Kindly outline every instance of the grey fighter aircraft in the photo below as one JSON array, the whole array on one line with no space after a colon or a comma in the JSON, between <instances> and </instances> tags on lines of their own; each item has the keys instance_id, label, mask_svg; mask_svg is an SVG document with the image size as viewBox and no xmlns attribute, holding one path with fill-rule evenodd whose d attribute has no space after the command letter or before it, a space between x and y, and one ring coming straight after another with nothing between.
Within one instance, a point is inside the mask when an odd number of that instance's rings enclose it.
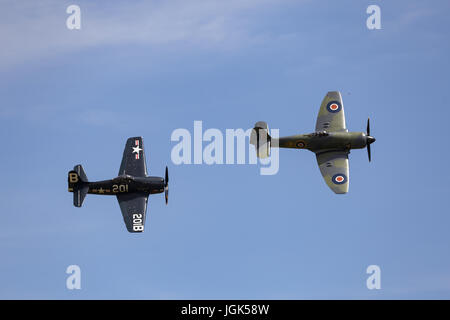
<instances>
[{"instance_id":1,"label":"grey fighter aircraft","mask_svg":"<svg viewBox=\"0 0 450 320\"><path fill-rule=\"evenodd\" d=\"M349 184L349 172L348 155L351 149L356 149L367 148L369 161L371 161L371 151L370 146L376 139L370 135L370 123L368 118L367 125L367 132L349 132L346 127L343 103L341 93L335 90L334 92L328 92L321 104L316 124L315 132L308 134L302 134L274 139L269 134L269 129L267 123L262 121L256 123L250 138L250 143L256 146L257 157L264 158L270 156L270 147L305 149L315 152L320 171L323 177L328 186L337 194L343 194L348 192Z\"/></svg>"},{"instance_id":2,"label":"grey fighter aircraft","mask_svg":"<svg viewBox=\"0 0 450 320\"><path fill-rule=\"evenodd\" d=\"M76 165L73 170L68 172L68 191L73 193L73 202L74 206L81 207L86 194L113 195L117 197L127 230L132 233L143 232L145 223L148 195L165 192L165 197L166 205L168 202L168 184L169 180L167 166L165 172L165 178L150 176L147 175L147 171L146 162L142 137L133 137L128 139L126 143L118 176L114 179L94 182L89 182L85 173L81 165Z\"/></svg>"}]
</instances>

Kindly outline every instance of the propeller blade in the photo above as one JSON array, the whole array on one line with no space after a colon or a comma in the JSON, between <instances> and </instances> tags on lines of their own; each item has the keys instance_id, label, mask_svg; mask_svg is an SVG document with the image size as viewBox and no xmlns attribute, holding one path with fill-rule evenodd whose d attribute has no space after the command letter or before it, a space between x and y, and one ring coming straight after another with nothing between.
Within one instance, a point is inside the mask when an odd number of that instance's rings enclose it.
<instances>
[{"instance_id":1,"label":"propeller blade","mask_svg":"<svg viewBox=\"0 0 450 320\"><path fill-rule=\"evenodd\" d=\"M370 136L370 118L368 118L367 125L367 135Z\"/></svg>"},{"instance_id":2,"label":"propeller blade","mask_svg":"<svg viewBox=\"0 0 450 320\"><path fill-rule=\"evenodd\" d=\"M371 161L371 151L370 144L367 144L368 157L369 161L370 163Z\"/></svg>"},{"instance_id":3,"label":"propeller blade","mask_svg":"<svg viewBox=\"0 0 450 320\"><path fill-rule=\"evenodd\" d=\"M165 176L165 201L167 206L168 202L168 194L169 190L168 186L169 178L168 173L168 169L166 165Z\"/></svg>"},{"instance_id":4,"label":"propeller blade","mask_svg":"<svg viewBox=\"0 0 450 320\"><path fill-rule=\"evenodd\" d=\"M168 172L168 168L166 165L165 174L165 183L167 187L169 180Z\"/></svg>"}]
</instances>

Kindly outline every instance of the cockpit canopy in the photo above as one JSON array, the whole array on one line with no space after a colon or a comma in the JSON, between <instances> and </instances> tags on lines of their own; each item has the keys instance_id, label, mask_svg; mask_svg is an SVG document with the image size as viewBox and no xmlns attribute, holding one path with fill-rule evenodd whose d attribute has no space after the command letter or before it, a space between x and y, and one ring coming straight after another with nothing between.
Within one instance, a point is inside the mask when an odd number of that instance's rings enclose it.
<instances>
[{"instance_id":1,"label":"cockpit canopy","mask_svg":"<svg viewBox=\"0 0 450 320\"><path fill-rule=\"evenodd\" d=\"M308 135L312 137L318 136L320 137L327 136L330 134L326 131L317 131Z\"/></svg>"},{"instance_id":2,"label":"cockpit canopy","mask_svg":"<svg viewBox=\"0 0 450 320\"><path fill-rule=\"evenodd\" d=\"M128 175L121 175L111 180L116 183L124 183L122 182L129 183L131 181L135 180L134 179L132 176Z\"/></svg>"}]
</instances>

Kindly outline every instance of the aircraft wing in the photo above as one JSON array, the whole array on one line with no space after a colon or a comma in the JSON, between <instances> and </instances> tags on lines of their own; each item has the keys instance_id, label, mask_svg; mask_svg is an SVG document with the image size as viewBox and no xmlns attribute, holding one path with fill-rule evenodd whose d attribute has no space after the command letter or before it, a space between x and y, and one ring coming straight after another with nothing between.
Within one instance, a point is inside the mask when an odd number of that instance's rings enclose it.
<instances>
[{"instance_id":1,"label":"aircraft wing","mask_svg":"<svg viewBox=\"0 0 450 320\"><path fill-rule=\"evenodd\" d=\"M129 232L134 233L143 232L145 223L148 195L136 194L121 194L116 196L117 197L121 210L126 227Z\"/></svg>"},{"instance_id":2,"label":"aircraft wing","mask_svg":"<svg viewBox=\"0 0 450 320\"><path fill-rule=\"evenodd\" d=\"M327 184L335 193L339 194L343 194L348 192L349 184L349 174L348 151L324 151L322 152L317 152L316 155L317 161L322 175L324 179Z\"/></svg>"},{"instance_id":3,"label":"aircraft wing","mask_svg":"<svg viewBox=\"0 0 450 320\"><path fill-rule=\"evenodd\" d=\"M345 120L344 109L341 94L337 90L332 92L328 92L324 98L321 104L317 120L316 125L315 131L326 131L330 132L343 131L347 131L346 126Z\"/></svg>"},{"instance_id":4,"label":"aircraft wing","mask_svg":"<svg viewBox=\"0 0 450 320\"><path fill-rule=\"evenodd\" d=\"M123 154L123 156L119 172L119 176L124 174L131 175L137 177L143 177L147 176L147 171L146 162L142 137L132 137L127 140Z\"/></svg>"}]
</instances>

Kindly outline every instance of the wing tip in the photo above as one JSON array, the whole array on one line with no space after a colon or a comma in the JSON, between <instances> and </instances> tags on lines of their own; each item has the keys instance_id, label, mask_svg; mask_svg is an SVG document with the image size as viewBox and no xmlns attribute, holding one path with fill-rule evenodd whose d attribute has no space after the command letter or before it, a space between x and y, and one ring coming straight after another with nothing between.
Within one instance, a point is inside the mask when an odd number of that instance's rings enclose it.
<instances>
[{"instance_id":1,"label":"wing tip","mask_svg":"<svg viewBox=\"0 0 450 320\"><path fill-rule=\"evenodd\" d=\"M130 137L126 140L128 141L132 141L138 139L143 140L143 137L141 136L133 136L135 137Z\"/></svg>"},{"instance_id":2,"label":"wing tip","mask_svg":"<svg viewBox=\"0 0 450 320\"><path fill-rule=\"evenodd\" d=\"M342 96L340 92L341 91L330 91L327 93L327 97L331 99L342 100Z\"/></svg>"},{"instance_id":3,"label":"wing tip","mask_svg":"<svg viewBox=\"0 0 450 320\"><path fill-rule=\"evenodd\" d=\"M348 181L344 184L339 186L341 187L337 188L332 188L330 185L330 187L333 191L334 193L339 194L347 194L348 192L349 187L348 182Z\"/></svg>"}]
</instances>

